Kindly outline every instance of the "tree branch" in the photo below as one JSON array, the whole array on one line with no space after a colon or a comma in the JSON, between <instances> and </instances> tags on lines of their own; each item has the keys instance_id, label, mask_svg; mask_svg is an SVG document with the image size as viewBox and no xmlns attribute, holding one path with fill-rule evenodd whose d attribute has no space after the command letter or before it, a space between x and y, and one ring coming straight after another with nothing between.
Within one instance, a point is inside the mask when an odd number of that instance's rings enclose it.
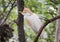
<instances>
[{"instance_id":1,"label":"tree branch","mask_svg":"<svg viewBox=\"0 0 60 42\"><path fill-rule=\"evenodd\" d=\"M60 18L60 15L58 15L48 20L43 24L39 30L39 31L35 39L34 38L34 42L37 42L39 37L41 34L44 28L50 23Z\"/></svg>"},{"instance_id":2,"label":"tree branch","mask_svg":"<svg viewBox=\"0 0 60 42\"><path fill-rule=\"evenodd\" d=\"M18 30L18 35L19 37L18 38L19 42L26 42L25 37L24 26L24 17L23 19L24 16L20 13L19 12L19 11L23 11L24 7L24 0L17 0L17 4L18 12L18 19L17 17L18 21L17 20L18 24L17 22Z\"/></svg>"}]
</instances>

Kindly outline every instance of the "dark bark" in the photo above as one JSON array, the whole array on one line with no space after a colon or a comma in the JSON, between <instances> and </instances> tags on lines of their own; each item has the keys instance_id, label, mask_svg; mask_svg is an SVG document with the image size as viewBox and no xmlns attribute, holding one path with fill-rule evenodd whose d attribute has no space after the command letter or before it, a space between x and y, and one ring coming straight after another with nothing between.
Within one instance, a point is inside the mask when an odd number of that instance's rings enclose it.
<instances>
[{"instance_id":1,"label":"dark bark","mask_svg":"<svg viewBox=\"0 0 60 42\"><path fill-rule=\"evenodd\" d=\"M24 31L24 26L23 22L24 24L24 19L22 14L20 13L18 13L18 24L17 22L18 28L18 33L19 39L18 37L19 41L20 42L25 42L25 38ZM23 11L24 7L24 3L23 0L17 0L18 12L21 11Z\"/></svg>"}]
</instances>

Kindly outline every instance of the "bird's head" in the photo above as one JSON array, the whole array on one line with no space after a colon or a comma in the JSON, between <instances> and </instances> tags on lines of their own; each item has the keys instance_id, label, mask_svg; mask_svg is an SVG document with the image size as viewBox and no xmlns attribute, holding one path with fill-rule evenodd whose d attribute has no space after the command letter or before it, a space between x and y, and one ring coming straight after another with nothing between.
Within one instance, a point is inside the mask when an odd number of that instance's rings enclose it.
<instances>
[{"instance_id":1,"label":"bird's head","mask_svg":"<svg viewBox=\"0 0 60 42\"><path fill-rule=\"evenodd\" d=\"M20 11L21 14L26 15L32 15L32 11L28 8L24 8L23 12Z\"/></svg>"}]
</instances>

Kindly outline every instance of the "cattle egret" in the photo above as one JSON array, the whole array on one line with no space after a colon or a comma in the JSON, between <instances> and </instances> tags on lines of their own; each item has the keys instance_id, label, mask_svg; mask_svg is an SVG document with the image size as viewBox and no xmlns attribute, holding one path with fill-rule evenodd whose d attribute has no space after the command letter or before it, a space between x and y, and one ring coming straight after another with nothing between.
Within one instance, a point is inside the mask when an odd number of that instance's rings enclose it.
<instances>
[{"instance_id":1,"label":"cattle egret","mask_svg":"<svg viewBox=\"0 0 60 42\"><path fill-rule=\"evenodd\" d=\"M22 13L24 16L24 18L29 26L31 27L34 32L38 33L39 30L42 24L41 20L39 18L36 14L31 12L28 8L24 8L23 12ZM43 31L40 37L42 38L46 38L46 33L47 32Z\"/></svg>"}]
</instances>

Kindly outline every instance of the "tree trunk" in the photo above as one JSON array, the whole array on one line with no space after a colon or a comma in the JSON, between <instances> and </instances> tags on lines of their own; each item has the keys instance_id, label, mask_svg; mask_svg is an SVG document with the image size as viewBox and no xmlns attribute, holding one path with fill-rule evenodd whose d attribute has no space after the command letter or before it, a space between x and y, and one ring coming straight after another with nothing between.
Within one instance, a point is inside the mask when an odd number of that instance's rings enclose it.
<instances>
[{"instance_id":1,"label":"tree trunk","mask_svg":"<svg viewBox=\"0 0 60 42\"><path fill-rule=\"evenodd\" d=\"M18 25L17 23L18 27L18 33L19 39L18 37L19 41L20 42L25 42L25 38L24 31L24 22L23 15L20 13L18 13ZM24 7L24 1L22 0L17 0L18 11L23 11Z\"/></svg>"},{"instance_id":2,"label":"tree trunk","mask_svg":"<svg viewBox=\"0 0 60 42\"><path fill-rule=\"evenodd\" d=\"M55 40L54 42L60 42L60 20L59 18L56 22L56 29ZM60 3L58 6L58 14L56 15L60 15Z\"/></svg>"}]
</instances>

